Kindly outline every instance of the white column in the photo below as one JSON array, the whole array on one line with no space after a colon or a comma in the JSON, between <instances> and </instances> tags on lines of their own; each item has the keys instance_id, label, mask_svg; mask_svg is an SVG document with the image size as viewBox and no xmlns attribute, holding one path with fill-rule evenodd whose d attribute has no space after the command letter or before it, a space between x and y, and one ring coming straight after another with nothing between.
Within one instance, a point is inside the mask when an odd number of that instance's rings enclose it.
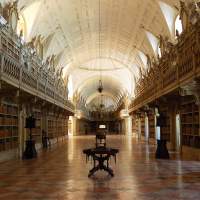
<instances>
[{"instance_id":1,"label":"white column","mask_svg":"<svg viewBox=\"0 0 200 200\"><path fill-rule=\"evenodd\" d=\"M138 139L141 139L141 118L139 118L138 121Z\"/></svg>"},{"instance_id":2,"label":"white column","mask_svg":"<svg viewBox=\"0 0 200 200\"><path fill-rule=\"evenodd\" d=\"M156 140L160 140L161 139L160 136L160 126L157 126L157 116L155 116L155 122L156 132L155 130L156 134L156 137L155 135Z\"/></svg>"},{"instance_id":3,"label":"white column","mask_svg":"<svg viewBox=\"0 0 200 200\"><path fill-rule=\"evenodd\" d=\"M77 118L76 117L72 117L72 134L73 136L77 135Z\"/></svg>"},{"instance_id":4,"label":"white column","mask_svg":"<svg viewBox=\"0 0 200 200\"><path fill-rule=\"evenodd\" d=\"M19 157L22 158L24 150L25 150L26 133L25 125L26 113L26 108L23 104L21 108L19 108L18 115L18 133L19 139L18 137L19 145Z\"/></svg>"},{"instance_id":5,"label":"white column","mask_svg":"<svg viewBox=\"0 0 200 200\"><path fill-rule=\"evenodd\" d=\"M126 118L125 119L125 134L129 136L132 136L132 117L130 116Z\"/></svg>"},{"instance_id":6,"label":"white column","mask_svg":"<svg viewBox=\"0 0 200 200\"><path fill-rule=\"evenodd\" d=\"M177 151L180 151L181 143L181 138L180 123L180 114L176 114L176 136L175 140L176 142L175 147Z\"/></svg>"},{"instance_id":7,"label":"white column","mask_svg":"<svg viewBox=\"0 0 200 200\"><path fill-rule=\"evenodd\" d=\"M145 140L148 141L149 139L149 122L147 114L145 112Z\"/></svg>"}]
</instances>

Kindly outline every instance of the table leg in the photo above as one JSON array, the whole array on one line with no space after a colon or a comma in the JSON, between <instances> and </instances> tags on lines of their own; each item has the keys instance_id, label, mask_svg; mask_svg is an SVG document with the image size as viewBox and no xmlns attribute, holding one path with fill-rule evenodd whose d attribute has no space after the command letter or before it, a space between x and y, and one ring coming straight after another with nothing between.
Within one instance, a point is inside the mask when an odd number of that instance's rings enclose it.
<instances>
[{"instance_id":1,"label":"table leg","mask_svg":"<svg viewBox=\"0 0 200 200\"><path fill-rule=\"evenodd\" d=\"M114 175L114 174L113 170L109 167L109 163L110 155L104 156L101 154L100 156L92 155L93 161L93 167L89 172L88 177L92 177L90 176L94 175L95 172L99 170L103 170L107 172L108 172L109 175L113 177ZM96 165L96 161L98 162ZM106 162L105 164L103 163Z\"/></svg>"},{"instance_id":2,"label":"table leg","mask_svg":"<svg viewBox=\"0 0 200 200\"><path fill-rule=\"evenodd\" d=\"M89 172L88 177L91 177L94 173L100 169L99 166L95 166L97 167L93 167Z\"/></svg>"},{"instance_id":3,"label":"table leg","mask_svg":"<svg viewBox=\"0 0 200 200\"><path fill-rule=\"evenodd\" d=\"M109 167L103 166L104 171L107 171L109 174L110 175L113 177L114 175L113 170Z\"/></svg>"}]
</instances>

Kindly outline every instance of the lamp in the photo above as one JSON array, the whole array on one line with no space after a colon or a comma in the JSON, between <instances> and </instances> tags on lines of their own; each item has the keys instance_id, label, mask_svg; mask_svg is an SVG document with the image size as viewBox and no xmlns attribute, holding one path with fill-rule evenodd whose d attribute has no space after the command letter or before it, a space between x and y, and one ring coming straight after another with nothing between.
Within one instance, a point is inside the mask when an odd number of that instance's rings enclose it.
<instances>
[{"instance_id":1,"label":"lamp","mask_svg":"<svg viewBox=\"0 0 200 200\"><path fill-rule=\"evenodd\" d=\"M104 104L102 102L100 105L100 109L102 110L104 106Z\"/></svg>"},{"instance_id":2,"label":"lamp","mask_svg":"<svg viewBox=\"0 0 200 200\"><path fill-rule=\"evenodd\" d=\"M100 47L100 41L101 43L100 38L101 40L100 35L101 29L100 14L100 10L101 12L100 7L100 0L99 1L99 60L101 56L100 53L101 55L100 49L101 45ZM103 89L102 81L101 70L102 69L98 69L100 70L100 74L99 85L97 89L99 93L102 93Z\"/></svg>"},{"instance_id":3,"label":"lamp","mask_svg":"<svg viewBox=\"0 0 200 200\"><path fill-rule=\"evenodd\" d=\"M102 111L104 107L103 100L103 95L101 95L100 100L101 101L99 105L100 109L100 111Z\"/></svg>"},{"instance_id":4,"label":"lamp","mask_svg":"<svg viewBox=\"0 0 200 200\"><path fill-rule=\"evenodd\" d=\"M74 115L77 119L81 119L82 115L82 111L80 110L75 110L75 115Z\"/></svg>"},{"instance_id":5,"label":"lamp","mask_svg":"<svg viewBox=\"0 0 200 200\"><path fill-rule=\"evenodd\" d=\"M99 85L97 89L99 93L102 93L103 89L103 87L101 78L100 76Z\"/></svg>"}]
</instances>

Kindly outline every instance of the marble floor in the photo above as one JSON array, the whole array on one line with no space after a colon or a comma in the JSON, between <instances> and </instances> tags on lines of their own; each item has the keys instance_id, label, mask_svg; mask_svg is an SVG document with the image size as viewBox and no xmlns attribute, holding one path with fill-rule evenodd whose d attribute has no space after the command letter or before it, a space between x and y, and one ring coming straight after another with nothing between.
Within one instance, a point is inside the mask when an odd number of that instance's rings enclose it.
<instances>
[{"instance_id":1,"label":"marble floor","mask_svg":"<svg viewBox=\"0 0 200 200\"><path fill-rule=\"evenodd\" d=\"M154 157L155 147L138 141L134 138L118 136L110 136L108 139L108 146L120 148L120 152L117 157L117 161L116 166L112 159L111 163L115 176L112 178L103 172L97 172L95 176L91 178L87 177L89 170L93 164L85 162L85 157L82 152L83 149L94 146L94 136L88 136L86 137L71 137L65 142L55 146L50 149L39 154L37 159L21 161L19 160L5 162L0 164L0 199L7 200L90 200L94 199L111 200L167 200L171 199L176 200L200 200L200 162L195 161L175 159L167 160L156 160Z\"/></svg>"}]
</instances>

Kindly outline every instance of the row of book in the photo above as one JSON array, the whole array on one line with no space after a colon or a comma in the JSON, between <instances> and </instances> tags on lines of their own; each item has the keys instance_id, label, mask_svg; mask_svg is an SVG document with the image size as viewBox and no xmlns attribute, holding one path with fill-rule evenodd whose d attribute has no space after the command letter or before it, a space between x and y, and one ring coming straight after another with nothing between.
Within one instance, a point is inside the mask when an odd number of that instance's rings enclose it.
<instances>
[{"instance_id":1,"label":"row of book","mask_svg":"<svg viewBox=\"0 0 200 200\"><path fill-rule=\"evenodd\" d=\"M13 125L17 126L18 124L18 118L16 118L5 116L0 116L0 126L6 126L4 125L8 126L7 125L13 126Z\"/></svg>"},{"instance_id":2,"label":"row of book","mask_svg":"<svg viewBox=\"0 0 200 200\"><path fill-rule=\"evenodd\" d=\"M0 113L3 114L17 115L18 111L18 108L13 106L7 105L1 105L0 108Z\"/></svg>"},{"instance_id":3,"label":"row of book","mask_svg":"<svg viewBox=\"0 0 200 200\"><path fill-rule=\"evenodd\" d=\"M14 136L18 136L18 129L14 129L10 130L11 129L6 129L4 130L0 130L0 138L2 138L0 139Z\"/></svg>"},{"instance_id":4,"label":"row of book","mask_svg":"<svg viewBox=\"0 0 200 200\"><path fill-rule=\"evenodd\" d=\"M0 151L3 151L13 149L18 148L18 141L13 140L9 141L1 141L0 139Z\"/></svg>"}]
</instances>

